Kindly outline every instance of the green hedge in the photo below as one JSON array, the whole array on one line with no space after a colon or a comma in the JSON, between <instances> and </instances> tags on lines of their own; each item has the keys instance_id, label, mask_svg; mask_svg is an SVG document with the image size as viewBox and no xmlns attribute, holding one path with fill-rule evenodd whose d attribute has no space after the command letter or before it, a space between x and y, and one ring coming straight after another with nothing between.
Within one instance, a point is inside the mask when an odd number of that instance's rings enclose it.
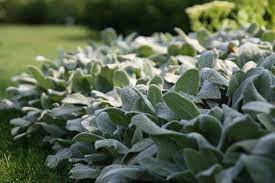
<instances>
[{"instance_id":1,"label":"green hedge","mask_svg":"<svg viewBox=\"0 0 275 183\"><path fill-rule=\"evenodd\" d=\"M178 0L130 0L132 1L124 0L107 0L103 1L99 0L93 0L88 3L85 13L85 23L92 27L101 29L107 26L112 27L121 32L125 32L136 31L142 34L146 34L154 32L166 31L171 32L175 26L180 27L187 31L191 30L190 29L188 18L184 11L184 9L195 4L206 2L206 0L201 1L199 0L186 1Z\"/></svg>"},{"instance_id":2,"label":"green hedge","mask_svg":"<svg viewBox=\"0 0 275 183\"><path fill-rule=\"evenodd\" d=\"M29 24L41 24L45 23L56 24L62 24L65 22L65 18L69 16L73 16L76 20L80 22L82 15L83 17L84 9L88 0L80 0L76 1L72 0L4 0L0 2L0 22L24 23Z\"/></svg>"},{"instance_id":3,"label":"green hedge","mask_svg":"<svg viewBox=\"0 0 275 183\"><path fill-rule=\"evenodd\" d=\"M153 32L167 31L171 32L175 26L180 27L189 32L189 23L188 18L184 11L186 8L195 4L203 3L210 0L189 0L185 1L179 0L106 0L80 0L76 1L70 0L8 0L0 2L0 21L4 22L25 23L29 24L56 23L64 23L66 17L70 16L74 17L76 23L87 25L95 29L102 29L108 27L112 27L120 32L127 33L132 31L136 31L142 34L150 34Z\"/></svg>"}]
</instances>

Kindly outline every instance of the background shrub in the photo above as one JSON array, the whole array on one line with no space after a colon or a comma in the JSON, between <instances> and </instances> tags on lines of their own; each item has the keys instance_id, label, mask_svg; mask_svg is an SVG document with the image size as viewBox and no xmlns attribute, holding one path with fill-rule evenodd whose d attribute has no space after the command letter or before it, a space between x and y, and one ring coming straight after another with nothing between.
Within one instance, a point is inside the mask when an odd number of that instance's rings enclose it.
<instances>
[{"instance_id":1,"label":"background shrub","mask_svg":"<svg viewBox=\"0 0 275 183\"><path fill-rule=\"evenodd\" d=\"M233 27L237 28L243 25L254 23L259 26L266 27L270 29L275 29L275 13L274 15L275 8L274 3L275 5L275 0L264 0L260 1L256 0L228 0L228 2L224 1L215 1L187 8L186 11L191 21L193 30L198 30L203 27L210 30L214 31L219 29L222 27L228 27L232 28Z\"/></svg>"}]
</instances>

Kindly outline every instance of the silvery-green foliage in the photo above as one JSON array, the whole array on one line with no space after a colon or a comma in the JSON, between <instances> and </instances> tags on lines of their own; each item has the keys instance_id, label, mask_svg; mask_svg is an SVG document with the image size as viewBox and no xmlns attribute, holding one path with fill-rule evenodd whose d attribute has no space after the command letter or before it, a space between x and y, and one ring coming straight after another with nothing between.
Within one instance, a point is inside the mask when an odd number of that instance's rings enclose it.
<instances>
[{"instance_id":1,"label":"silvery-green foliage","mask_svg":"<svg viewBox=\"0 0 275 183\"><path fill-rule=\"evenodd\" d=\"M22 115L9 121L15 127L10 131L16 141L24 137L40 139L39 143L47 143L52 145L53 154L48 156L46 164L53 168L66 161L74 164L69 174L72 179L91 179L96 182L219 182L270 182L274 180L275 159L274 155L275 111L275 97L274 56L272 43L260 40L262 32L251 33L249 27L234 31L219 31L211 35L200 32L187 35L180 29L176 29L177 36L159 33L147 38L133 34L123 38L110 28L102 32L102 44L92 44L89 48L79 49L73 53L61 53L59 58L54 62L44 59L41 69L29 65L28 72L13 78L17 85L6 90L12 98L0 101L0 110L18 110Z\"/></svg>"}]
</instances>

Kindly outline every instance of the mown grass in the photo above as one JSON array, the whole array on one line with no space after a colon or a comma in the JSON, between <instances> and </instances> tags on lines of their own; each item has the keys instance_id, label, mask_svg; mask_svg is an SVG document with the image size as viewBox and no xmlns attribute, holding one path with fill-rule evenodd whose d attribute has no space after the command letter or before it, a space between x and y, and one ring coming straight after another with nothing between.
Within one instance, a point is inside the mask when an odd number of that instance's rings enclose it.
<instances>
[{"instance_id":1,"label":"mown grass","mask_svg":"<svg viewBox=\"0 0 275 183\"><path fill-rule=\"evenodd\" d=\"M63 49L68 51L75 50L77 46L85 46L88 39L96 36L96 33L92 33L84 28L80 27L45 26L31 26L0 25L0 99L6 97L5 88L13 84L10 80L10 77L25 70L27 65L32 64L39 65L34 58L38 55L42 55L52 59L58 56L58 49ZM56 170L51 170L44 165L46 155L50 153L48 149L42 149L33 145L31 140L23 143L17 143L13 141L10 132L11 127L8 122L11 115L15 113L10 114L2 111L0 114L0 183L17 182L71 182L67 177L67 167L60 167Z\"/></svg>"}]
</instances>

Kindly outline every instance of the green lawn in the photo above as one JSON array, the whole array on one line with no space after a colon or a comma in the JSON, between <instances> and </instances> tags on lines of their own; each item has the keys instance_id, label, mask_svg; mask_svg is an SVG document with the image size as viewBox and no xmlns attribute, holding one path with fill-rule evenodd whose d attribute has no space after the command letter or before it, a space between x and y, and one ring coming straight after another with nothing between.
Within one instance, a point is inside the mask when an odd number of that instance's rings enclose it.
<instances>
[{"instance_id":1,"label":"green lawn","mask_svg":"<svg viewBox=\"0 0 275 183\"><path fill-rule=\"evenodd\" d=\"M10 77L25 70L27 65L32 64L38 65L34 58L38 55L42 55L51 58L57 57L59 48L69 51L74 50L79 46L85 46L90 37L97 35L81 27L44 26L24 26L0 25L0 99L6 97L5 88L11 85ZM31 141L23 143L15 143L10 136L10 127L8 123L9 114L0 114L0 183L11 182L70 182L67 175L67 171L66 167L61 167L57 170L52 170L44 166L44 160L49 151L31 145Z\"/></svg>"}]
</instances>

